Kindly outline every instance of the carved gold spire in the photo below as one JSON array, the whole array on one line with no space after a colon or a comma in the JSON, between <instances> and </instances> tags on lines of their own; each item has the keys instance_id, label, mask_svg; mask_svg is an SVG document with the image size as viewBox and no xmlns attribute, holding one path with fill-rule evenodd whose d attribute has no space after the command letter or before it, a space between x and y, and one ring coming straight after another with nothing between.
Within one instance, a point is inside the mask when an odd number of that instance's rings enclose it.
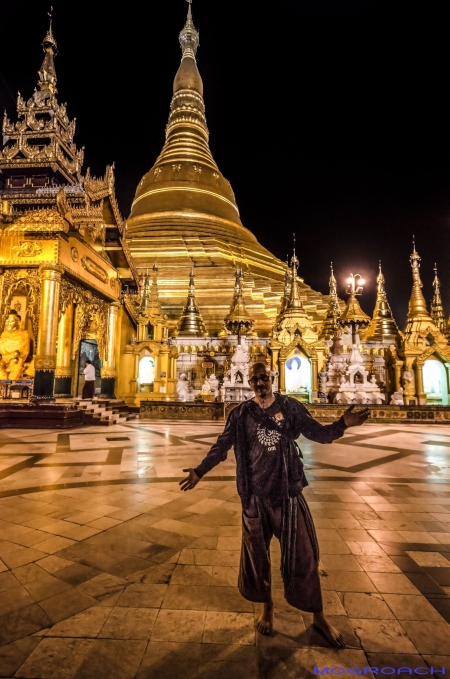
<instances>
[{"instance_id":1,"label":"carved gold spire","mask_svg":"<svg viewBox=\"0 0 450 679\"><path fill-rule=\"evenodd\" d=\"M180 33L179 40L183 55L182 59L189 57L195 59L197 50L199 43L199 34L194 25L192 14L192 0L186 0L189 3L187 20L185 26Z\"/></svg>"},{"instance_id":2,"label":"carved gold spire","mask_svg":"<svg viewBox=\"0 0 450 679\"><path fill-rule=\"evenodd\" d=\"M56 85L57 81L54 61L54 57L57 52L57 44L54 38L52 30L52 18L53 8L52 6L49 15L50 20L49 29L42 43L43 48L45 55L40 69L38 72L39 78L38 85L41 91L42 92L37 95L40 100L57 92Z\"/></svg>"},{"instance_id":3,"label":"carved gold spire","mask_svg":"<svg viewBox=\"0 0 450 679\"><path fill-rule=\"evenodd\" d=\"M287 254L286 262L286 266L284 284L284 291L281 300L280 308L278 314L277 319L280 319L283 315L287 307L289 301L291 290L291 273L289 263L289 257Z\"/></svg>"},{"instance_id":4,"label":"carved gold spire","mask_svg":"<svg viewBox=\"0 0 450 679\"><path fill-rule=\"evenodd\" d=\"M367 341L381 341L386 340L394 342L397 340L399 334L397 325L393 316L387 297L385 289L385 279L381 267L381 262L379 262L379 272L377 278L377 297L372 319L370 326L364 338Z\"/></svg>"},{"instance_id":5,"label":"carved gold spire","mask_svg":"<svg viewBox=\"0 0 450 679\"><path fill-rule=\"evenodd\" d=\"M235 335L256 335L252 330L254 324L254 320L250 318L246 308L243 290L243 284L244 274L241 266L237 266L235 276L235 286L233 298L229 313L225 319L225 328L231 333Z\"/></svg>"},{"instance_id":6,"label":"carved gold spire","mask_svg":"<svg viewBox=\"0 0 450 679\"><path fill-rule=\"evenodd\" d=\"M441 285L437 273L437 266L435 262L434 269L433 291L433 296L431 306L431 317L434 323L441 332L445 333L447 329L447 326L444 312L441 294Z\"/></svg>"},{"instance_id":7,"label":"carved gold spire","mask_svg":"<svg viewBox=\"0 0 450 679\"><path fill-rule=\"evenodd\" d=\"M341 314L337 292L337 283L334 274L332 261L330 267L330 277L329 282L330 296L327 311L320 334L320 339L330 339L334 336L338 326L338 320Z\"/></svg>"},{"instance_id":8,"label":"carved gold spire","mask_svg":"<svg viewBox=\"0 0 450 679\"><path fill-rule=\"evenodd\" d=\"M195 285L194 280L195 278L193 270L191 268L190 279L187 301L179 320L175 331L172 335L177 336L203 337L208 335L200 312L195 300Z\"/></svg>"},{"instance_id":9,"label":"carved gold spire","mask_svg":"<svg viewBox=\"0 0 450 679\"><path fill-rule=\"evenodd\" d=\"M296 244L295 233L294 235L294 242L293 255L291 259L291 286L289 298L286 308L286 311L303 310L303 306L300 299L297 278L297 272L299 264L299 261L296 255Z\"/></svg>"},{"instance_id":10,"label":"carved gold spire","mask_svg":"<svg viewBox=\"0 0 450 679\"><path fill-rule=\"evenodd\" d=\"M408 310L408 321L409 321L415 318L425 318L431 321L422 291L423 285L420 276L420 263L421 259L416 250L414 236L413 239L413 252L410 257L410 260L412 269L413 285Z\"/></svg>"}]
</instances>

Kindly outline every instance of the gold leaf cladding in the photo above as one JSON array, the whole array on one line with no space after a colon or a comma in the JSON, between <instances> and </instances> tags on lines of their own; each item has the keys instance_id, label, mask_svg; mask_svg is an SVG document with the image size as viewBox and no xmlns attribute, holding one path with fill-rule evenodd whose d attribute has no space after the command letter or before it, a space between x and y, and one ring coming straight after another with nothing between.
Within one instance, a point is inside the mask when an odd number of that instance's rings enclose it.
<instances>
[{"instance_id":1,"label":"gold leaf cladding","mask_svg":"<svg viewBox=\"0 0 450 679\"><path fill-rule=\"evenodd\" d=\"M84 269L99 280L104 283L106 282L108 277L106 271L101 267L93 260L86 256L81 257L81 263Z\"/></svg>"},{"instance_id":2,"label":"gold leaf cladding","mask_svg":"<svg viewBox=\"0 0 450 679\"><path fill-rule=\"evenodd\" d=\"M37 210L31 210L24 213L19 216L14 215L15 218L13 223L5 229L5 233L25 231L51 232L68 231L68 225L56 209L39 209Z\"/></svg>"},{"instance_id":3,"label":"gold leaf cladding","mask_svg":"<svg viewBox=\"0 0 450 679\"><path fill-rule=\"evenodd\" d=\"M42 250L42 244L38 242L28 241L22 241L14 246L13 246L12 250L16 256L26 258L31 258L41 254Z\"/></svg>"}]
</instances>

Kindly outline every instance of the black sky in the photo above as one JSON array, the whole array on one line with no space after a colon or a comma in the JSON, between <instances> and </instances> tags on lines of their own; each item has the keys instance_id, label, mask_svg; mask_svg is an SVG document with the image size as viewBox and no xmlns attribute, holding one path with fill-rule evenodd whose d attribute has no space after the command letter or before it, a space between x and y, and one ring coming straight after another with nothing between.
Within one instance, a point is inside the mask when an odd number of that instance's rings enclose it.
<instances>
[{"instance_id":1,"label":"black sky","mask_svg":"<svg viewBox=\"0 0 450 679\"><path fill-rule=\"evenodd\" d=\"M283 259L291 248L291 233L298 233L300 273L313 288L327 293L330 259L334 262L340 293L344 295L344 281L350 271L364 274L368 283L361 303L366 312L372 313L378 259L382 259L389 298L399 324L403 326L411 285L409 258L413 232L421 258L425 297L430 301L433 262L438 262L446 312L450 312L450 269L448 262L450 201L448 77L449 45L446 3L363 0L275 0L269 4L250 0L193 0L194 22L200 31L199 66L203 79L213 155L234 189L243 222L265 246ZM106 163L116 162L117 192L122 212L126 217L139 179L153 164L163 144L174 78L180 59L178 33L184 24L187 6L183 0L118 3L51 0L0 0L0 106L13 116L17 89L27 98L33 91L42 57L41 42L46 31L48 4L54 4L54 32L60 49L56 62L60 101L67 101L69 116L77 118L77 144L86 146L86 163L94 173L103 174Z\"/></svg>"}]
</instances>

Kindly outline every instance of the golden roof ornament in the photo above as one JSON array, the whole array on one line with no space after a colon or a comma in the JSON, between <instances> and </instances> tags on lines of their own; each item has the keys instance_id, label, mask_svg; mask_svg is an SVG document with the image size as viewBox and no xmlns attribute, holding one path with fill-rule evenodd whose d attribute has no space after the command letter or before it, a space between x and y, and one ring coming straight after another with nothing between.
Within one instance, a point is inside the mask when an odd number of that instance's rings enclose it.
<instances>
[{"instance_id":1,"label":"golden roof ornament","mask_svg":"<svg viewBox=\"0 0 450 679\"><path fill-rule=\"evenodd\" d=\"M38 85L41 91L40 93L36 93L36 98L40 100L57 93L56 85L57 81L54 61L54 57L57 52L57 44L52 31L52 22L53 6L48 14L49 18L49 29L42 43L45 54L40 70L38 72L39 78Z\"/></svg>"},{"instance_id":2,"label":"golden roof ornament","mask_svg":"<svg viewBox=\"0 0 450 679\"><path fill-rule=\"evenodd\" d=\"M387 297L385 289L385 279L381 267L381 260L379 263L379 272L377 278L377 297L372 319L370 326L364 338L367 341L381 341L385 340L395 342L398 338L399 334L397 325L393 316Z\"/></svg>"},{"instance_id":3,"label":"golden roof ornament","mask_svg":"<svg viewBox=\"0 0 450 679\"><path fill-rule=\"evenodd\" d=\"M186 24L179 35L179 40L183 55L182 59L189 57L195 59L196 54L199 43L199 33L195 27L193 22L192 11L192 0L186 0L189 4Z\"/></svg>"},{"instance_id":4,"label":"golden roof ornament","mask_svg":"<svg viewBox=\"0 0 450 679\"><path fill-rule=\"evenodd\" d=\"M438 329L444 334L447 330L447 325L444 312L441 294L441 285L437 273L437 266L435 262L434 269L433 291L434 289L431 307L431 318Z\"/></svg>"},{"instance_id":5,"label":"golden roof ornament","mask_svg":"<svg viewBox=\"0 0 450 679\"><path fill-rule=\"evenodd\" d=\"M333 269L333 264L331 261L330 266L330 275L329 284L330 296L326 314L320 334L320 338L329 340L333 338L339 325L338 320L341 314L337 292L337 283Z\"/></svg>"},{"instance_id":6,"label":"golden roof ornament","mask_svg":"<svg viewBox=\"0 0 450 679\"><path fill-rule=\"evenodd\" d=\"M281 298L281 302L277 317L277 321L282 317L287 307L289 301L291 290L291 273L289 263L289 254L286 257L286 267L284 279L284 288L283 295Z\"/></svg>"},{"instance_id":7,"label":"golden roof ornament","mask_svg":"<svg viewBox=\"0 0 450 679\"><path fill-rule=\"evenodd\" d=\"M410 260L412 269L413 285L408 308L408 321L414 318L425 318L431 320L431 319L428 313L427 306L422 291L423 285L420 276L420 265L421 259L416 250L415 242L415 238L413 235L413 252L410 257Z\"/></svg>"},{"instance_id":8,"label":"golden roof ornament","mask_svg":"<svg viewBox=\"0 0 450 679\"><path fill-rule=\"evenodd\" d=\"M194 280L195 278L193 269L191 269L188 295L186 303L177 325L176 329L173 334L174 337L181 336L204 337L208 335L200 312L195 300L195 285Z\"/></svg>"},{"instance_id":9,"label":"golden roof ornament","mask_svg":"<svg viewBox=\"0 0 450 679\"><path fill-rule=\"evenodd\" d=\"M296 255L296 239L295 234L293 234L294 244L293 251L293 255L291 259L291 288L288 302L285 311L292 311L303 310L303 306L300 298L297 279L297 272L299 264L299 261Z\"/></svg>"},{"instance_id":10,"label":"golden roof ornament","mask_svg":"<svg viewBox=\"0 0 450 679\"><path fill-rule=\"evenodd\" d=\"M235 285L233 298L229 313L225 319L224 325L227 331L234 335L251 335L255 336L257 334L252 332L254 321L249 315L246 309L245 301L243 291L243 283L244 275L242 267L237 265L235 275Z\"/></svg>"}]
</instances>

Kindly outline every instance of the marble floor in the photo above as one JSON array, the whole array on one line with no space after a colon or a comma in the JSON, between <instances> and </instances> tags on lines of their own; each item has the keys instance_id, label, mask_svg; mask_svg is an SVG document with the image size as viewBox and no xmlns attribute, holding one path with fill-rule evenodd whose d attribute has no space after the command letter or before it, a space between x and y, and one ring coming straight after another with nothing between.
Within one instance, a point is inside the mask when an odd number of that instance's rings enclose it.
<instances>
[{"instance_id":1,"label":"marble floor","mask_svg":"<svg viewBox=\"0 0 450 679\"><path fill-rule=\"evenodd\" d=\"M223 679L266 679L314 677L314 668L374 668L372 676L384 668L432 668L435 673L450 665L450 427L411 425L366 425L325 446L300 439L310 486L305 491L316 525L321 551L321 574L326 612L345 637L347 648L335 651L311 626L311 616L291 608L283 599L279 572L280 552L275 542L272 549L275 632L268 638L255 633L254 621L261 606L243 600L236 587L240 545L240 505L235 486L235 466L232 454L191 492L181 494L178 485L184 467L197 465L222 428L218 423L132 423L105 428L87 427L68 432L16 430L0 430L0 678L59 679Z\"/></svg>"}]
</instances>

